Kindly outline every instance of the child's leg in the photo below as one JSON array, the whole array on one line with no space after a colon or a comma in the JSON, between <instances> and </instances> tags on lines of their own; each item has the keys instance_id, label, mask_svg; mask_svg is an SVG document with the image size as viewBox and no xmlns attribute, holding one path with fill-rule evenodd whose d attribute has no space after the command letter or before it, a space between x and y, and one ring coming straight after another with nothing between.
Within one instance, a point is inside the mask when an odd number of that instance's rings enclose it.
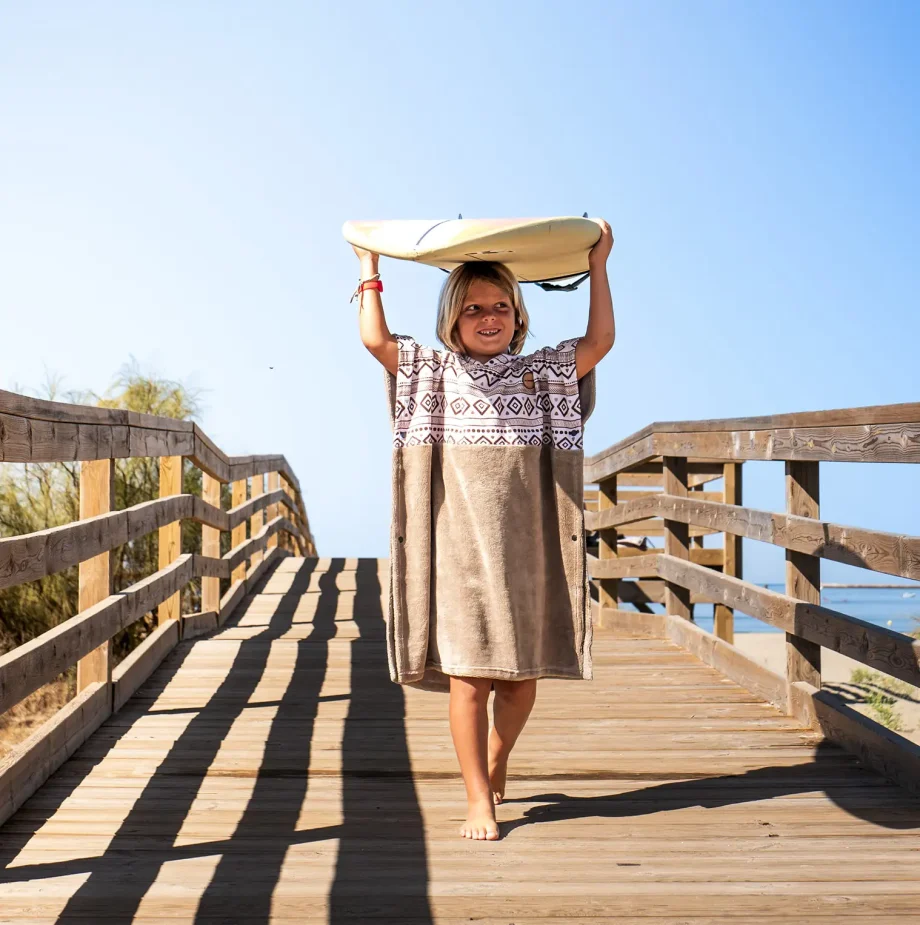
<instances>
[{"instance_id":1,"label":"child's leg","mask_svg":"<svg viewBox=\"0 0 920 925\"><path fill-rule=\"evenodd\" d=\"M465 838L493 840L499 838L490 786L487 761L489 728L487 706L492 680L485 678L467 678L451 676L449 713L451 733L458 758L468 797L468 815L459 833Z\"/></svg>"},{"instance_id":2,"label":"child's leg","mask_svg":"<svg viewBox=\"0 0 920 925\"><path fill-rule=\"evenodd\" d=\"M511 751L529 716L535 701L536 691L536 679L520 681L495 680L495 697L493 706L494 724L489 743L489 764L490 782L494 803L501 803L504 795L506 781L508 760Z\"/></svg>"}]
</instances>

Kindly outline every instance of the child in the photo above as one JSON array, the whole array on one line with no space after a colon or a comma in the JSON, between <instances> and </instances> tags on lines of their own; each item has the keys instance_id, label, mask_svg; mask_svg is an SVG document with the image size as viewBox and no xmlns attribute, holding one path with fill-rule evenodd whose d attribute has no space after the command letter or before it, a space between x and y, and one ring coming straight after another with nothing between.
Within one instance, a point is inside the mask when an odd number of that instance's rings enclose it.
<instances>
[{"instance_id":1,"label":"child","mask_svg":"<svg viewBox=\"0 0 920 925\"><path fill-rule=\"evenodd\" d=\"M459 832L463 838L495 840L499 838L494 806L503 800L509 755L532 710L538 677L590 679L592 631L585 562L583 511L583 424L593 406L594 368L614 344L615 328L606 264L613 242L610 226L600 219L601 237L590 253L590 306L586 335L521 357L529 323L517 279L500 263L465 263L451 271L440 294L436 332L444 351L421 347L410 337L390 334L383 312L377 255L355 247L361 266L359 321L362 342L386 369L394 430L393 493L387 645L391 678L399 683L449 692L450 728L467 793L469 813ZM489 733L487 701L494 688L493 727Z\"/></svg>"}]
</instances>

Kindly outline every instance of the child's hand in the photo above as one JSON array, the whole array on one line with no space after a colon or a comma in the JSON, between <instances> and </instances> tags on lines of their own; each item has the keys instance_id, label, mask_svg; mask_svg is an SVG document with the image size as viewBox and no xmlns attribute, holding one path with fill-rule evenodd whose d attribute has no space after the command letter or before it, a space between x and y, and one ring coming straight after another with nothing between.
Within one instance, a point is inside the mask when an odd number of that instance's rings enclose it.
<instances>
[{"instance_id":1,"label":"child's hand","mask_svg":"<svg viewBox=\"0 0 920 925\"><path fill-rule=\"evenodd\" d=\"M369 263L376 265L379 259L379 255L363 248L361 248L356 245L352 245L354 251L358 257L362 264Z\"/></svg>"},{"instance_id":2,"label":"child's hand","mask_svg":"<svg viewBox=\"0 0 920 925\"><path fill-rule=\"evenodd\" d=\"M588 256L589 268L602 267L605 265L613 246L614 240L610 225L603 219L595 220L601 229L601 236L597 242L590 251Z\"/></svg>"}]
</instances>

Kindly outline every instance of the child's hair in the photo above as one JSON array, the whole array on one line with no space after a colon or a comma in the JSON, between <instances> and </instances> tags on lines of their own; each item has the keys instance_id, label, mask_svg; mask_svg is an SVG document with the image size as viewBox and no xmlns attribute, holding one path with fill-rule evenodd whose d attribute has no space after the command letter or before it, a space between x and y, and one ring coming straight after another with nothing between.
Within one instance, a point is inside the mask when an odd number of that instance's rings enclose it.
<instances>
[{"instance_id":1,"label":"child's hair","mask_svg":"<svg viewBox=\"0 0 920 925\"><path fill-rule=\"evenodd\" d=\"M458 320L471 285L475 280L482 280L493 284L507 293L513 306L515 317L515 329L509 347L511 354L520 354L529 331L529 318L517 279L507 266L500 262L465 262L452 270L442 286L439 298L436 334L440 342L449 349L462 353L466 352L457 333Z\"/></svg>"}]
</instances>

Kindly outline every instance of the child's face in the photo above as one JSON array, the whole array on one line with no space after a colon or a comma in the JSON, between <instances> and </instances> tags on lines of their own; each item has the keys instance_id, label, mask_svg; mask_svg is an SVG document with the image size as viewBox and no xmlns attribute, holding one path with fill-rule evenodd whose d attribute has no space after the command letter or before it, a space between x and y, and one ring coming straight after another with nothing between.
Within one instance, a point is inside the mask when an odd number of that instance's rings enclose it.
<instances>
[{"instance_id":1,"label":"child's face","mask_svg":"<svg viewBox=\"0 0 920 925\"><path fill-rule=\"evenodd\" d=\"M475 359L483 360L507 351L515 330L515 314L510 295L492 283L476 279L471 285L463 304L457 325L457 332L467 354Z\"/></svg>"}]
</instances>

